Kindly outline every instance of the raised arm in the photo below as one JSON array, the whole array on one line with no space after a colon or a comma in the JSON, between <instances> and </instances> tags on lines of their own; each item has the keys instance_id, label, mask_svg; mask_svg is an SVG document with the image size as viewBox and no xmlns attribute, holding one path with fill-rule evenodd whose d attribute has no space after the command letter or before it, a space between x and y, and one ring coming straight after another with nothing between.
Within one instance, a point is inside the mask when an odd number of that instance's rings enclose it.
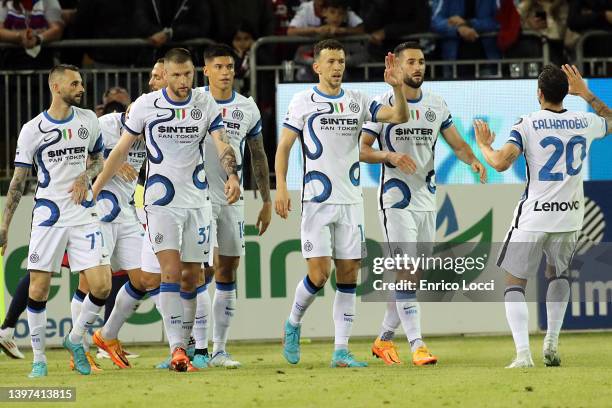
<instances>
[{"instance_id":1,"label":"raised arm","mask_svg":"<svg viewBox=\"0 0 612 408\"><path fill-rule=\"evenodd\" d=\"M8 236L8 230L14 214L17 208L21 198L25 190L26 180L29 173L29 167L16 166L8 191L0 229L0 255L4 255L7 246Z\"/></svg>"},{"instance_id":2,"label":"raised arm","mask_svg":"<svg viewBox=\"0 0 612 408\"><path fill-rule=\"evenodd\" d=\"M377 150L372 147L375 140L374 135L365 131L361 133L360 152L360 161L362 162L374 164L379 163L387 163L399 168L400 170L409 175L413 174L416 170L416 163L407 154L389 151Z\"/></svg>"},{"instance_id":3,"label":"raised arm","mask_svg":"<svg viewBox=\"0 0 612 408\"><path fill-rule=\"evenodd\" d=\"M293 145L299 134L287 127L283 127L277 149L275 159L276 187L275 206L275 210L278 215L283 218L286 219L291 208L291 203L288 192L286 181L290 152Z\"/></svg>"},{"instance_id":4,"label":"raised arm","mask_svg":"<svg viewBox=\"0 0 612 408\"><path fill-rule=\"evenodd\" d=\"M227 174L228 179L225 185L225 194L228 204L232 204L240 198L240 182L237 173L237 162L234 150L229 143L229 142L224 126L210 132L217 149L221 166Z\"/></svg>"},{"instance_id":5,"label":"raised arm","mask_svg":"<svg viewBox=\"0 0 612 408\"><path fill-rule=\"evenodd\" d=\"M133 134L128 131L124 130L118 142L112 150L104 163L102 170L98 175L92 189L95 199L99 193L108 182L117 172L126 160L129 151L132 145L138 136Z\"/></svg>"},{"instance_id":6,"label":"raised arm","mask_svg":"<svg viewBox=\"0 0 612 408\"><path fill-rule=\"evenodd\" d=\"M264 147L262 134L258 133L256 136L246 138L251 154L251 160L252 172L262 198L263 204L262 208L259 213L256 225L259 230L259 235L262 235L267 229L271 220L271 209L272 209L270 193L270 183L268 162Z\"/></svg>"},{"instance_id":7,"label":"raised arm","mask_svg":"<svg viewBox=\"0 0 612 408\"><path fill-rule=\"evenodd\" d=\"M372 115L372 120L376 122L382 122L398 124L407 122L409 119L409 112L407 102L402 91L403 77L402 70L394 54L390 53L385 57L385 67L384 78L387 83L392 86L394 93L395 103L393 107L382 105Z\"/></svg>"},{"instance_id":8,"label":"raised arm","mask_svg":"<svg viewBox=\"0 0 612 408\"><path fill-rule=\"evenodd\" d=\"M470 166L475 173L479 173L480 181L482 183L486 183L487 179L486 167L476 158L471 148L465 141L458 132L454 124L441 131L442 135L446 141L453 150L457 158L466 164Z\"/></svg>"},{"instance_id":9,"label":"raised arm","mask_svg":"<svg viewBox=\"0 0 612 408\"><path fill-rule=\"evenodd\" d=\"M606 120L607 132L612 132L612 110L600 99L593 93L591 92L576 66L571 66L566 64L562 66L562 69L568 78L569 88L569 94L579 96L585 100L592 108L596 114Z\"/></svg>"},{"instance_id":10,"label":"raised arm","mask_svg":"<svg viewBox=\"0 0 612 408\"><path fill-rule=\"evenodd\" d=\"M495 138L495 134L491 132L487 123L481 120L475 120L474 123L475 134L478 145L487 163L497 171L502 172L510 168L521 152L518 146L512 143L505 143L503 147L499 150L494 150L491 146Z\"/></svg>"}]
</instances>

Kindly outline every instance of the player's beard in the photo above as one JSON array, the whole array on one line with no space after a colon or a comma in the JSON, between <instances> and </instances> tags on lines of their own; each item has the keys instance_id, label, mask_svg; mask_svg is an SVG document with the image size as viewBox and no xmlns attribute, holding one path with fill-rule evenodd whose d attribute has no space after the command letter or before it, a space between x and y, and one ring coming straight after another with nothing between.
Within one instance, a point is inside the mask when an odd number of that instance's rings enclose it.
<instances>
[{"instance_id":1,"label":"player's beard","mask_svg":"<svg viewBox=\"0 0 612 408\"><path fill-rule=\"evenodd\" d=\"M404 76L404 83L408 86L414 89L419 89L421 86L424 80L422 76L420 80L415 80L411 77L406 76L405 78Z\"/></svg>"},{"instance_id":2,"label":"player's beard","mask_svg":"<svg viewBox=\"0 0 612 408\"><path fill-rule=\"evenodd\" d=\"M65 103L70 106L80 106L81 100L82 100L82 96L81 94L80 99L76 94L75 96L69 95L67 96L62 97L62 98Z\"/></svg>"}]
</instances>

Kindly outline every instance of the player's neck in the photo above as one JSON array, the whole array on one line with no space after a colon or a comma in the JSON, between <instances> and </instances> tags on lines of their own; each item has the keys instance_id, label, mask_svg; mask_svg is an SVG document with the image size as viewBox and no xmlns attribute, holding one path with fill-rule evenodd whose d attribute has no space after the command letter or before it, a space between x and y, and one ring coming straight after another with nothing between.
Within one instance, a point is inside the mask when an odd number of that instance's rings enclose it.
<instances>
[{"instance_id":1,"label":"player's neck","mask_svg":"<svg viewBox=\"0 0 612 408\"><path fill-rule=\"evenodd\" d=\"M61 100L54 98L48 110L47 109L47 114L52 118L58 121L64 120L69 117L72 112L72 106L68 104Z\"/></svg>"},{"instance_id":2,"label":"player's neck","mask_svg":"<svg viewBox=\"0 0 612 408\"><path fill-rule=\"evenodd\" d=\"M541 109L544 110L548 110L556 112L560 112L564 110L562 102L561 104L555 104L544 101L541 104Z\"/></svg>"},{"instance_id":3,"label":"player's neck","mask_svg":"<svg viewBox=\"0 0 612 408\"><path fill-rule=\"evenodd\" d=\"M324 94L330 96L337 96L342 92L341 85L340 85L336 87L324 82L319 82L316 86L319 91Z\"/></svg>"},{"instance_id":4,"label":"player's neck","mask_svg":"<svg viewBox=\"0 0 612 408\"><path fill-rule=\"evenodd\" d=\"M211 94L216 101L223 101L228 100L232 97L233 93L233 88L229 87L225 89L220 88L209 85L209 89Z\"/></svg>"},{"instance_id":5,"label":"player's neck","mask_svg":"<svg viewBox=\"0 0 612 408\"><path fill-rule=\"evenodd\" d=\"M420 88L413 88L405 84L402 85L402 90L404 97L408 100L418 100L421 98L422 92Z\"/></svg>"}]
</instances>

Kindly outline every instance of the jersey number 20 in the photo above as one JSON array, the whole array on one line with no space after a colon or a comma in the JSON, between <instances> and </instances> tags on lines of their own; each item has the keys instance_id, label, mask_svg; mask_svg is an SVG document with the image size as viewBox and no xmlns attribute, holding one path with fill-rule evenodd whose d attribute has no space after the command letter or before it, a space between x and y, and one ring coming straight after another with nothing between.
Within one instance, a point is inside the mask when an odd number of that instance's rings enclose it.
<instances>
[{"instance_id":1,"label":"jersey number 20","mask_svg":"<svg viewBox=\"0 0 612 408\"><path fill-rule=\"evenodd\" d=\"M539 172L539 181L562 181L564 177L563 172L551 172L565 151L566 172L570 177L579 174L581 170L583 161L586 156L586 139L581 136L574 136L569 140L565 146L562 140L554 136L548 136L540 141L540 145L544 148L551 145L555 148L549 159ZM574 151L577 146L581 146L580 155L580 164L574 168Z\"/></svg>"}]
</instances>

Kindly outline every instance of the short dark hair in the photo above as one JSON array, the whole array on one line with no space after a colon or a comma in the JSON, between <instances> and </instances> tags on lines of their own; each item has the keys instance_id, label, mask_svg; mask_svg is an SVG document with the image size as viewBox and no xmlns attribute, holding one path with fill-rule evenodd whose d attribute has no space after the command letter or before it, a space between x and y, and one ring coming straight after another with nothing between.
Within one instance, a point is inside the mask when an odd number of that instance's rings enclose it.
<instances>
[{"instance_id":1,"label":"short dark hair","mask_svg":"<svg viewBox=\"0 0 612 408\"><path fill-rule=\"evenodd\" d=\"M552 64L547 64L538 77L538 87L541 91L544 99L549 103L560 104L568 93L569 86L567 77L563 71L558 67Z\"/></svg>"},{"instance_id":2,"label":"short dark hair","mask_svg":"<svg viewBox=\"0 0 612 408\"><path fill-rule=\"evenodd\" d=\"M115 101L113 101L106 103L103 107L102 113L105 115L105 114L117 112L125 112L126 110L126 106L119 102Z\"/></svg>"},{"instance_id":3,"label":"short dark hair","mask_svg":"<svg viewBox=\"0 0 612 408\"><path fill-rule=\"evenodd\" d=\"M171 62L181 64L189 61L193 62L192 56L189 50L182 48L171 48L164 56L164 62Z\"/></svg>"},{"instance_id":4,"label":"short dark hair","mask_svg":"<svg viewBox=\"0 0 612 408\"><path fill-rule=\"evenodd\" d=\"M68 71L73 71L79 73L80 73L80 71L78 67L74 65L66 64L58 64L53 67L49 72L48 77L48 81L51 82L56 76L61 75L65 72Z\"/></svg>"},{"instance_id":5,"label":"short dark hair","mask_svg":"<svg viewBox=\"0 0 612 408\"><path fill-rule=\"evenodd\" d=\"M346 10L348 10L349 6L348 1L346 0L326 0L324 6L322 7L327 8L336 8Z\"/></svg>"},{"instance_id":6,"label":"short dark hair","mask_svg":"<svg viewBox=\"0 0 612 408\"><path fill-rule=\"evenodd\" d=\"M214 44L205 49L204 54L204 62L209 61L217 57L230 57L234 58L234 53L232 49L228 45L222 44Z\"/></svg>"},{"instance_id":7,"label":"short dark hair","mask_svg":"<svg viewBox=\"0 0 612 408\"><path fill-rule=\"evenodd\" d=\"M161 57L163 58L158 58L155 63L156 64L164 64L165 62L165 58Z\"/></svg>"},{"instance_id":8,"label":"short dark hair","mask_svg":"<svg viewBox=\"0 0 612 408\"><path fill-rule=\"evenodd\" d=\"M344 46L339 41L332 39L325 39L315 44L314 49L314 57L315 61L320 55L321 51L326 49L335 50L340 50L345 51Z\"/></svg>"},{"instance_id":9,"label":"short dark hair","mask_svg":"<svg viewBox=\"0 0 612 408\"><path fill-rule=\"evenodd\" d=\"M420 42L414 41L407 41L399 44L394 48L393 53L397 56L402 52L405 50L410 49L414 49L423 51L423 49L419 43Z\"/></svg>"}]
</instances>

